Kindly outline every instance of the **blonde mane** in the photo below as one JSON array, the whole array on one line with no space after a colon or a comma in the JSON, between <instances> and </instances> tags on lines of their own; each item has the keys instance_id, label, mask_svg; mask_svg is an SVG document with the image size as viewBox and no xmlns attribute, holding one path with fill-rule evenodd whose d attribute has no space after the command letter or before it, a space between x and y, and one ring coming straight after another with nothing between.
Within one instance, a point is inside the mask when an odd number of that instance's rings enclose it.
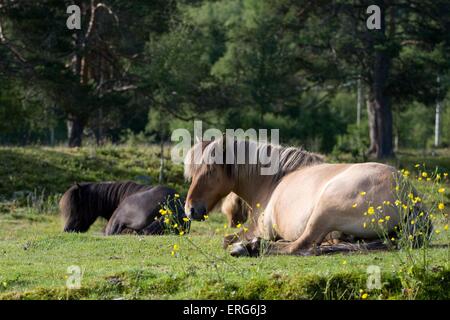
<instances>
[{"instance_id":1,"label":"blonde mane","mask_svg":"<svg viewBox=\"0 0 450 320\"><path fill-rule=\"evenodd\" d=\"M324 162L324 157L318 154L309 152L301 148L291 147L287 147L266 143L260 143L250 140L233 139L234 157L234 164L224 164L226 171L230 176L239 178L243 176L252 177L259 174L266 165L262 164L258 159L255 164L248 163L249 157L255 157L259 154L264 154L271 157L275 151L279 153L279 166L276 174L273 175L274 180L278 180L289 173L303 167L319 164ZM188 152L184 160L184 176L188 181L206 166L207 173L211 171L214 165L215 155L216 148L223 148L224 159L227 148L223 147L228 141L224 136L220 139L206 142L197 142ZM242 150L246 151L245 164L238 164L238 156L236 150Z\"/></svg>"}]
</instances>

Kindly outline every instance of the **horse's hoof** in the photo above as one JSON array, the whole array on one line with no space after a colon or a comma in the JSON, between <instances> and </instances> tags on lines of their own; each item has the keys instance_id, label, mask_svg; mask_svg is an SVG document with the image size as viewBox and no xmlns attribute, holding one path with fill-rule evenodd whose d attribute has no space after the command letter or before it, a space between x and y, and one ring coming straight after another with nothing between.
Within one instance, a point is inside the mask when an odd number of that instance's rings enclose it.
<instances>
[{"instance_id":1,"label":"horse's hoof","mask_svg":"<svg viewBox=\"0 0 450 320\"><path fill-rule=\"evenodd\" d=\"M249 256L249 253L246 247L243 243L237 243L233 245L230 252L230 255L234 257Z\"/></svg>"},{"instance_id":2,"label":"horse's hoof","mask_svg":"<svg viewBox=\"0 0 450 320\"><path fill-rule=\"evenodd\" d=\"M251 257L258 257L260 253L260 247L261 239L259 238L254 238L248 243L246 247L248 252Z\"/></svg>"}]
</instances>

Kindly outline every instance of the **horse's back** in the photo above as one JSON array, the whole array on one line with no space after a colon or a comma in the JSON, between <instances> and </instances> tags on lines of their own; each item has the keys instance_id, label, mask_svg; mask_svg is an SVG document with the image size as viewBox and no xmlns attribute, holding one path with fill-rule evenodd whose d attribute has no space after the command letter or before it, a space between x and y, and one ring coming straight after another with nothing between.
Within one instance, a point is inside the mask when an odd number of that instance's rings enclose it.
<instances>
[{"instance_id":1,"label":"horse's back","mask_svg":"<svg viewBox=\"0 0 450 320\"><path fill-rule=\"evenodd\" d=\"M284 178L276 189L270 202L272 218L278 229L278 233L285 239L296 239L304 232L308 224L317 219L321 218L323 227L341 231L355 231L360 232L363 224L361 220L369 202L365 200L371 199L377 202L390 199L392 176L395 169L387 165L376 163L362 163L360 164L321 164L304 168L293 172ZM352 208L356 202L359 209ZM364 199L360 193L367 195ZM362 233L368 233L364 229Z\"/></svg>"},{"instance_id":2,"label":"horse's back","mask_svg":"<svg viewBox=\"0 0 450 320\"><path fill-rule=\"evenodd\" d=\"M117 208L108 224L106 232L108 233L117 228L113 225L126 225L129 229L140 230L146 227L156 219L159 215L160 217L159 210L164 206L169 204L174 208L172 209L177 214L181 215L184 207L183 200L175 196L177 194L175 190L169 187L163 186L156 186L151 189L139 192L126 197Z\"/></svg>"}]
</instances>

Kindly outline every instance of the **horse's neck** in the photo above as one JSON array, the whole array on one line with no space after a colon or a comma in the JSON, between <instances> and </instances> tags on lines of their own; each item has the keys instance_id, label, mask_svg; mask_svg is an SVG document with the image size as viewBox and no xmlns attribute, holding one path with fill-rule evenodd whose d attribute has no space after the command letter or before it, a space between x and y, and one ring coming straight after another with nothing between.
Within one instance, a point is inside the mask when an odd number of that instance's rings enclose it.
<instances>
[{"instance_id":1,"label":"horse's neck","mask_svg":"<svg viewBox=\"0 0 450 320\"><path fill-rule=\"evenodd\" d=\"M257 176L245 178L245 179L239 178L241 179L237 182L233 191L235 193L247 202L253 209L260 206L265 208L270 199L271 195L275 189L276 183L274 183L273 176L265 175L257 175Z\"/></svg>"},{"instance_id":2,"label":"horse's neck","mask_svg":"<svg viewBox=\"0 0 450 320\"><path fill-rule=\"evenodd\" d=\"M107 194L96 194L90 202L91 206L90 210L92 214L109 220L116 209L119 205L123 197L118 187L114 187L108 190Z\"/></svg>"}]
</instances>

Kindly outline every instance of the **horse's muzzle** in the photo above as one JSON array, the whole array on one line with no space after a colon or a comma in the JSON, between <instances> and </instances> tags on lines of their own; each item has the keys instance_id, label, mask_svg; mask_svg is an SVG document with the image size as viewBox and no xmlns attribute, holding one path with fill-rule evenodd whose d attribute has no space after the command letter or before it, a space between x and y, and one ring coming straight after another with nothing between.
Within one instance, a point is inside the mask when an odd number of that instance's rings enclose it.
<instances>
[{"instance_id":1,"label":"horse's muzzle","mask_svg":"<svg viewBox=\"0 0 450 320\"><path fill-rule=\"evenodd\" d=\"M203 206L199 206L195 207L191 207L189 213L190 218L197 221L201 221L205 220L205 216L207 212L206 213L206 208Z\"/></svg>"}]
</instances>

